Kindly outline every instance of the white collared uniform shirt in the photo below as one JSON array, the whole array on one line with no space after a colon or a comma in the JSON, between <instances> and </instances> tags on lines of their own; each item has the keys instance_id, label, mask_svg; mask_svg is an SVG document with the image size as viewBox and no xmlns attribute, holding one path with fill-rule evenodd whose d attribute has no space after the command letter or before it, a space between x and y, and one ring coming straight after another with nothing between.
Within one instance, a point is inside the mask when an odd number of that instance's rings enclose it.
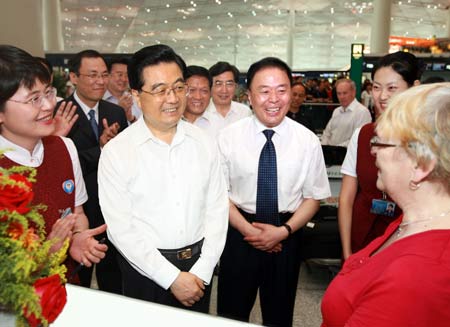
<instances>
[{"instance_id":1,"label":"white collared uniform shirt","mask_svg":"<svg viewBox=\"0 0 450 327\"><path fill-rule=\"evenodd\" d=\"M41 165L44 159L45 150L41 139L39 141L31 153L26 149L19 146L11 142L7 139L0 135L0 149L4 150L7 149L12 149L4 153L6 157L22 166L37 168ZM84 204L88 198L77 152L76 148L72 140L64 137L60 137L63 141L69 153L72 162L73 172L75 180L75 207Z\"/></svg>"},{"instance_id":2,"label":"white collared uniform shirt","mask_svg":"<svg viewBox=\"0 0 450 327\"><path fill-rule=\"evenodd\" d=\"M112 242L132 266L143 275L149 278L165 289L169 288L180 272L176 267L163 257L157 249L177 249L194 243L204 238L201 256L190 271L208 284L224 247L228 222L228 200L225 182L221 168L217 148L212 140L197 127L184 121L179 121L176 133L170 145L160 140L153 135L142 117L140 119L114 138L104 147L100 158L98 175L99 183L99 198L102 211L108 227L108 236Z\"/></svg>"},{"instance_id":3,"label":"white collared uniform shirt","mask_svg":"<svg viewBox=\"0 0 450 327\"><path fill-rule=\"evenodd\" d=\"M331 194L322 151L320 143L316 135L300 124L290 119L285 119L277 126L272 128L275 132L272 138L275 147L277 160L278 194L279 212L295 212L306 197L318 200L328 198ZM256 200L258 168L260 153L266 141L263 131L267 128L254 116L245 118L222 130L218 137L218 141L223 167L229 190L229 197L234 204L243 210L252 214L256 214Z\"/></svg>"},{"instance_id":4,"label":"white collared uniform shirt","mask_svg":"<svg viewBox=\"0 0 450 327\"><path fill-rule=\"evenodd\" d=\"M222 129L243 118L251 116L253 114L250 108L247 106L238 102L232 101L228 112L225 117L220 114L217 110L212 99L212 97L208 106L203 115L196 120L193 124L204 130L212 137L216 138L218 134Z\"/></svg>"},{"instance_id":5,"label":"white collared uniform shirt","mask_svg":"<svg viewBox=\"0 0 450 327\"><path fill-rule=\"evenodd\" d=\"M321 141L322 145L342 146L346 147L352 135L357 128L371 122L372 120L369 110L355 99L354 99L349 106L345 109L341 106L334 110L332 116L323 133Z\"/></svg>"}]
</instances>

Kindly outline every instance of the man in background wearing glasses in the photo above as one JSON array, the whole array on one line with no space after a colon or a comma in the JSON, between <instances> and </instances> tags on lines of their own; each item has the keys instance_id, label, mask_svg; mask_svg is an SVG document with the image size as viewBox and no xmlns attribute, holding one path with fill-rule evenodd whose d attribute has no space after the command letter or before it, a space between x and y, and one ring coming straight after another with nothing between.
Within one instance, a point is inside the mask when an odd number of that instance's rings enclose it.
<instances>
[{"instance_id":1,"label":"man in background wearing glasses","mask_svg":"<svg viewBox=\"0 0 450 327\"><path fill-rule=\"evenodd\" d=\"M209 122L211 126L211 130L217 135L218 132L225 127L241 119L252 115L250 108L243 104L233 101L239 77L239 72L237 68L227 62L218 62L208 69L212 79L212 90L211 88L212 97L209 105L207 109Z\"/></svg>"},{"instance_id":2,"label":"man in background wearing glasses","mask_svg":"<svg viewBox=\"0 0 450 327\"><path fill-rule=\"evenodd\" d=\"M101 207L108 226L108 236L120 252L119 263L123 278L123 295L135 298L207 313L209 308L210 284L214 268L223 250L228 222L228 203L226 186L219 160L218 150L211 139L197 127L181 119L186 105L187 88L184 78L186 66L183 60L167 45L154 45L142 49L134 54L128 66L129 80L133 95L142 110L143 117L114 139L103 149L99 165L99 195Z\"/></svg>"},{"instance_id":3,"label":"man in background wearing glasses","mask_svg":"<svg viewBox=\"0 0 450 327\"><path fill-rule=\"evenodd\" d=\"M101 148L120 132L128 126L126 117L122 108L109 102L102 100L105 91L109 76L104 58L95 50L86 50L76 54L69 62L70 80L76 87L75 92L64 101L71 102L77 106L76 112L79 117L67 136L73 140L77 149L89 199L84 205L84 210L89 220L90 229L105 223L101 212L98 199L97 171ZM101 290L121 294L121 277L116 258L116 251L106 238L106 243L109 248L104 259L96 267L96 274L98 286ZM92 268L83 267L79 274L82 286L90 287L92 274Z\"/></svg>"}]
</instances>

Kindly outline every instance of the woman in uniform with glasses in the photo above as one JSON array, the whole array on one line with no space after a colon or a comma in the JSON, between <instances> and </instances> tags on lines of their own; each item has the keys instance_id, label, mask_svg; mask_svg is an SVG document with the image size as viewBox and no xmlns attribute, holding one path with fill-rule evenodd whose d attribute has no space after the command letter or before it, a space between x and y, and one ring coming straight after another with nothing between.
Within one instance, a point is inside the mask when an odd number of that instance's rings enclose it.
<instances>
[{"instance_id":1,"label":"woman in uniform with glasses","mask_svg":"<svg viewBox=\"0 0 450 327\"><path fill-rule=\"evenodd\" d=\"M54 118L53 111L56 104L56 89L50 85L50 74L47 68L25 51L9 45L0 45L0 150L4 151L4 155L0 158L0 167L5 168L16 166L32 167L36 169L36 181L33 185L34 198L32 204L45 204L48 208L43 213L47 238L57 240L50 251L57 251L62 247L65 240L71 240L69 251L71 257L65 262L68 268L69 281L77 282L76 276L70 276L78 263L88 266L100 261L107 248L92 237L105 230L106 226L90 230L82 205L87 200L87 196L76 149L71 140L53 134L63 135L69 131L77 117L73 115L74 109L70 103L62 105Z\"/></svg>"},{"instance_id":2,"label":"woman in uniform with glasses","mask_svg":"<svg viewBox=\"0 0 450 327\"><path fill-rule=\"evenodd\" d=\"M450 242L450 83L436 83L412 88L394 97L386 110L377 121L376 134L370 141L372 155L376 158L377 175L376 186L388 194L404 213L389 225L382 236L374 240L365 248L347 259L342 269L327 289L322 302L323 326L400 326L433 327L448 326L450 317Z\"/></svg>"},{"instance_id":3,"label":"woman in uniform with glasses","mask_svg":"<svg viewBox=\"0 0 450 327\"><path fill-rule=\"evenodd\" d=\"M383 192L376 188L377 171L374 158L370 153L369 141L374 135L374 124L370 123L355 131L348 146L347 153L341 171L343 178L339 199L338 218L344 261L353 253L362 249L374 239L383 234L387 226L400 214L400 210L392 200ZM382 57L372 72L373 87L372 92L375 108L376 116L381 115L386 108L391 97L419 83L421 72L420 64L413 54L402 52L398 52Z\"/></svg>"}]
</instances>

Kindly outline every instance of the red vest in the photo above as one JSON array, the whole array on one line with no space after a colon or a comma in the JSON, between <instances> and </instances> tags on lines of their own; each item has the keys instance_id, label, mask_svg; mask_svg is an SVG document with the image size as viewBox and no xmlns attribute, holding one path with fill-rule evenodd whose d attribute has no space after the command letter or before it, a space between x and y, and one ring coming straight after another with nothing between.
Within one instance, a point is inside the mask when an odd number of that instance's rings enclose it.
<instances>
[{"instance_id":1,"label":"red vest","mask_svg":"<svg viewBox=\"0 0 450 327\"><path fill-rule=\"evenodd\" d=\"M69 153L61 137L49 136L42 139L44 147L44 158L42 164L36 168L36 182L33 184L34 198L31 205L42 204L47 205L47 210L41 212L45 221L45 229L48 236L54 223L60 218L62 213L65 209L70 208L74 213L75 197L75 182L72 163ZM4 156L0 161L0 166L7 168L19 165ZM68 271L68 278L71 272L77 264L69 257L64 263L67 267Z\"/></svg>"},{"instance_id":2,"label":"red vest","mask_svg":"<svg viewBox=\"0 0 450 327\"><path fill-rule=\"evenodd\" d=\"M382 192L377 189L376 185L378 168L375 165L375 158L370 151L370 140L375 134L375 123L364 125L361 129L358 140L358 145L356 171L358 182L358 190L353 207L351 239L352 247L352 252L354 253L360 250L370 243L373 239L384 234L384 232L388 225L400 215L401 210L397 207L393 218L382 215L377 215L370 213L372 203L372 199L382 199ZM388 196L387 201L392 201Z\"/></svg>"}]
</instances>

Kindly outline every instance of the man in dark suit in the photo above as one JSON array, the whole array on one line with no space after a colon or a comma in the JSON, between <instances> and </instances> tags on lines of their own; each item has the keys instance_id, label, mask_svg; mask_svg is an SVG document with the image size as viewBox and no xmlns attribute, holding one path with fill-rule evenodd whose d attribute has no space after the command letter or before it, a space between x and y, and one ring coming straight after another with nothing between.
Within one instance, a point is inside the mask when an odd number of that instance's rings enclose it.
<instances>
[{"instance_id":1,"label":"man in dark suit","mask_svg":"<svg viewBox=\"0 0 450 327\"><path fill-rule=\"evenodd\" d=\"M97 172L101 148L111 139L128 126L125 114L121 107L101 99L105 93L109 75L105 60L96 50L85 50L75 55L69 62L70 80L76 87L75 92L64 101L71 102L77 106L76 112L79 117L67 136L73 140L77 149L89 199L84 205L84 209L89 221L90 228L102 225L104 221L99 204L98 195ZM109 248L104 259L96 267L96 275L99 288L105 291L121 294L121 275L116 259L117 250L108 240L105 232L104 237ZM80 278L83 286L89 287L92 275L92 270L85 267L80 271Z\"/></svg>"}]
</instances>

